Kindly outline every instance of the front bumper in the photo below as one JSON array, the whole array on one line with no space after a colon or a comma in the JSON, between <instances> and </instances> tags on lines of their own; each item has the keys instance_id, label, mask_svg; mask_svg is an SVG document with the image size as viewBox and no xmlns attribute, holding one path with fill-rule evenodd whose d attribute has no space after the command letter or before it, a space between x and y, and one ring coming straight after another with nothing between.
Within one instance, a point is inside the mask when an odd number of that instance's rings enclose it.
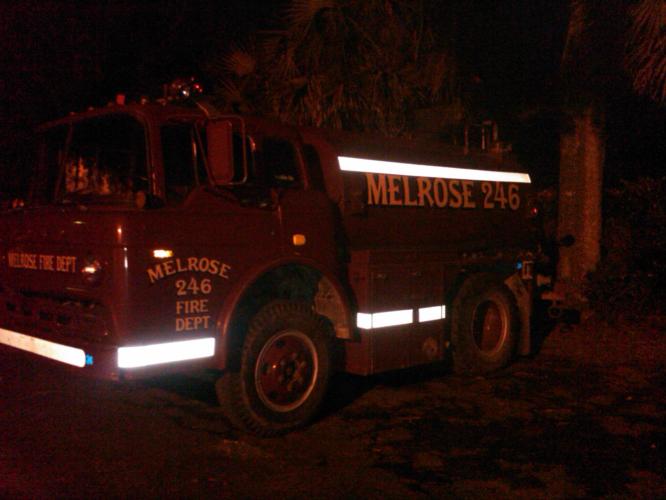
<instances>
[{"instance_id":1,"label":"front bumper","mask_svg":"<svg viewBox=\"0 0 666 500\"><path fill-rule=\"evenodd\" d=\"M173 368L193 368L191 362L207 361L215 355L215 339L211 337L197 338L145 345L117 346L94 344L70 345L40 338L0 327L0 343L18 349L62 363L78 369L85 374L107 379L135 378L173 370Z\"/></svg>"}]
</instances>

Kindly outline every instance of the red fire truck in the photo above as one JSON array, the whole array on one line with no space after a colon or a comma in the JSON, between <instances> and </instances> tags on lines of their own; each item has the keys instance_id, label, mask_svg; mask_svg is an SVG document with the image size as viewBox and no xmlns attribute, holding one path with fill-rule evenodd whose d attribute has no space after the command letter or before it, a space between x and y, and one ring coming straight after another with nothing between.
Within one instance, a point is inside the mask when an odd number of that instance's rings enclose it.
<instances>
[{"instance_id":1,"label":"red fire truck","mask_svg":"<svg viewBox=\"0 0 666 500\"><path fill-rule=\"evenodd\" d=\"M533 235L530 222L530 177L507 159L454 148L312 130L302 130L256 118L219 115L208 106L185 106L164 98L158 102L114 104L57 120L42 127L36 174L26 203L3 211L0 218L0 343L70 365L72 370L116 379L133 378L174 370L211 369L220 374L216 387L222 407L233 423L260 435L280 434L310 422L323 400L331 374L337 371L366 375L450 359L456 371L478 373L503 368L515 355L529 353L532 300Z\"/></svg>"}]
</instances>

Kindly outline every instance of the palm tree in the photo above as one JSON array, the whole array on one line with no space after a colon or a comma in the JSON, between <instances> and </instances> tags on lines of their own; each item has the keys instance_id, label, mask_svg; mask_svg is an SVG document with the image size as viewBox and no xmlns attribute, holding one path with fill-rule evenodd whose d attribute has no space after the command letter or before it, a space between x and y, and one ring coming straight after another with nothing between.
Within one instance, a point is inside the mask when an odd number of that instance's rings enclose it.
<instances>
[{"instance_id":1,"label":"palm tree","mask_svg":"<svg viewBox=\"0 0 666 500\"><path fill-rule=\"evenodd\" d=\"M573 235L576 241L572 248L561 248L558 268L559 290L569 304L583 303L583 288L587 274L596 270L600 257L602 190L605 149L605 103L609 94L616 91L625 75L620 70L627 69L635 90L662 104L666 101L666 4L661 0L641 0L632 8L620 0L571 0L566 43L562 59L562 75L565 92L564 106L568 121L561 136L560 149L560 187L558 236Z\"/></svg>"},{"instance_id":2,"label":"palm tree","mask_svg":"<svg viewBox=\"0 0 666 500\"><path fill-rule=\"evenodd\" d=\"M403 134L409 130L414 110L427 105L455 102L458 98L455 63L452 52L436 40L427 23L427 9L423 1L395 0L291 0L285 12L282 29L260 33L247 47L232 49L218 64L216 73L222 77L217 94L226 105L242 111L273 115L284 121L302 125L322 126L352 130L373 130L392 136Z\"/></svg>"}]
</instances>

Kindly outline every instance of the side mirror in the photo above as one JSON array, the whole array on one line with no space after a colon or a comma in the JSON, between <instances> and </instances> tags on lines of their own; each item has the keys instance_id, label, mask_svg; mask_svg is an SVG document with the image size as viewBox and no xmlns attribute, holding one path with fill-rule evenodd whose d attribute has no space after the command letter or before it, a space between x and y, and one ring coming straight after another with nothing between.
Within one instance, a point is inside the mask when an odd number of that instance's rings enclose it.
<instances>
[{"instance_id":1,"label":"side mirror","mask_svg":"<svg viewBox=\"0 0 666 500\"><path fill-rule=\"evenodd\" d=\"M228 121L215 121L208 123L206 128L207 142L207 149L208 163L213 180L215 185L224 185L232 183L234 179L233 131L232 123Z\"/></svg>"}]
</instances>

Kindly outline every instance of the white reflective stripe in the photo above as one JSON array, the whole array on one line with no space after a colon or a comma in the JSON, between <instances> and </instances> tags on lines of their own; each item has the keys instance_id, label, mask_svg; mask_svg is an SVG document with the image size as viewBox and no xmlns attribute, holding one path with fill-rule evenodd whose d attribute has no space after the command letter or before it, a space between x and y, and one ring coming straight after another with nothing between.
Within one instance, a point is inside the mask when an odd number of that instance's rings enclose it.
<instances>
[{"instance_id":1,"label":"white reflective stripe","mask_svg":"<svg viewBox=\"0 0 666 500\"><path fill-rule=\"evenodd\" d=\"M369 330L377 328L410 324L414 322L414 311L410 309L405 310L400 310L375 313L357 313L357 327L360 329ZM441 320L446 318L446 305L418 308L418 322L421 323L432 321Z\"/></svg>"},{"instance_id":2,"label":"white reflective stripe","mask_svg":"<svg viewBox=\"0 0 666 500\"><path fill-rule=\"evenodd\" d=\"M372 314L372 324L373 328L379 328L391 326L396 326L410 324L413 322L413 312L412 309L391 311L376 313Z\"/></svg>"},{"instance_id":3,"label":"white reflective stripe","mask_svg":"<svg viewBox=\"0 0 666 500\"><path fill-rule=\"evenodd\" d=\"M357 313L357 324L358 328L363 329L372 329L372 314L366 313Z\"/></svg>"},{"instance_id":4,"label":"white reflective stripe","mask_svg":"<svg viewBox=\"0 0 666 500\"><path fill-rule=\"evenodd\" d=\"M446 318L446 305L437 306L420 308L419 307L418 314L418 319L419 323L444 319Z\"/></svg>"},{"instance_id":5,"label":"white reflective stripe","mask_svg":"<svg viewBox=\"0 0 666 500\"><path fill-rule=\"evenodd\" d=\"M83 368L86 364L86 354L82 349L64 345L38 338L4 329L0 329L0 343L55 360L64 363Z\"/></svg>"},{"instance_id":6,"label":"white reflective stripe","mask_svg":"<svg viewBox=\"0 0 666 500\"><path fill-rule=\"evenodd\" d=\"M473 169L445 166L437 166L396 162L384 161L340 156L338 158L341 170L351 172L401 175L406 176L452 179L525 183L532 183L529 174L517 172L507 172Z\"/></svg>"},{"instance_id":7,"label":"white reflective stripe","mask_svg":"<svg viewBox=\"0 0 666 500\"><path fill-rule=\"evenodd\" d=\"M370 329L409 324L413 323L413 310L409 309L405 310L400 310L375 313L357 313L357 327L363 329Z\"/></svg>"},{"instance_id":8,"label":"white reflective stripe","mask_svg":"<svg viewBox=\"0 0 666 500\"><path fill-rule=\"evenodd\" d=\"M192 340L180 341L157 344L139 346L125 347L118 348L118 368L132 368L148 366L158 364L210 357L214 355L215 351L215 338L203 338Z\"/></svg>"}]
</instances>

